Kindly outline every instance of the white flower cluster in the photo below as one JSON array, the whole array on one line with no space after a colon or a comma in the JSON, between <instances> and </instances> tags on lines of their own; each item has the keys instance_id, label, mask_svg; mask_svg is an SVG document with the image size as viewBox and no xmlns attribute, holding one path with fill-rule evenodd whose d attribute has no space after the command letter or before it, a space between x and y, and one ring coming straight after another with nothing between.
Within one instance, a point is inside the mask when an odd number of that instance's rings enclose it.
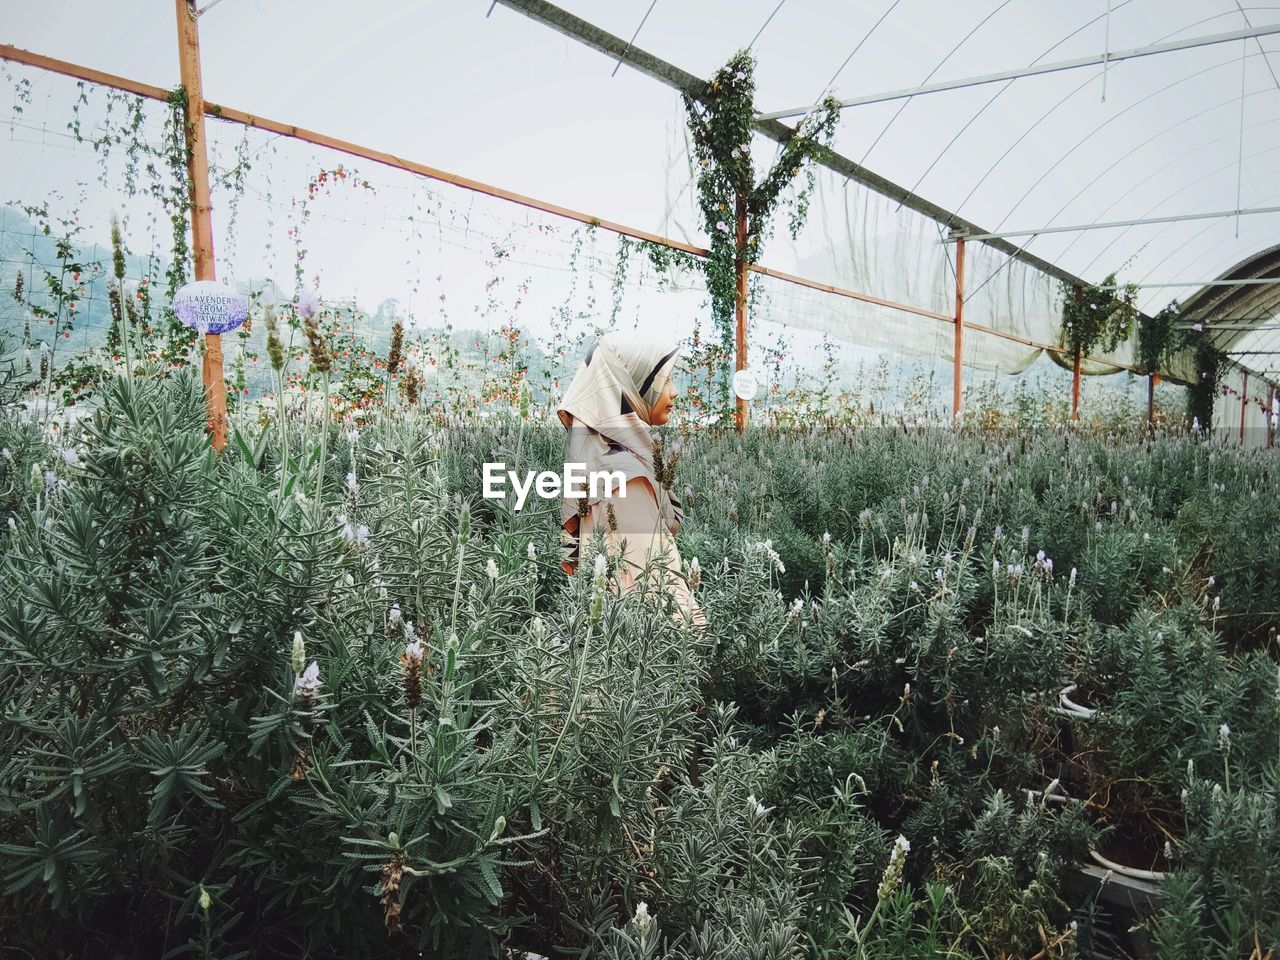
<instances>
[{"instance_id":1,"label":"white flower cluster","mask_svg":"<svg viewBox=\"0 0 1280 960\"><path fill-rule=\"evenodd\" d=\"M336 519L343 537L348 543L362 547L367 545L369 541L369 528L365 524L354 525L350 522L345 514L339 514Z\"/></svg>"},{"instance_id":2,"label":"white flower cluster","mask_svg":"<svg viewBox=\"0 0 1280 960\"><path fill-rule=\"evenodd\" d=\"M748 549L750 552L763 554L775 568L778 573L785 573L785 567L778 553L774 550L772 538L771 539L749 544Z\"/></svg>"},{"instance_id":3,"label":"white flower cluster","mask_svg":"<svg viewBox=\"0 0 1280 960\"><path fill-rule=\"evenodd\" d=\"M899 835L890 852L890 857L877 892L878 899L883 900L892 895L899 885L901 881L905 867L905 859L910 850L910 843L903 835Z\"/></svg>"}]
</instances>

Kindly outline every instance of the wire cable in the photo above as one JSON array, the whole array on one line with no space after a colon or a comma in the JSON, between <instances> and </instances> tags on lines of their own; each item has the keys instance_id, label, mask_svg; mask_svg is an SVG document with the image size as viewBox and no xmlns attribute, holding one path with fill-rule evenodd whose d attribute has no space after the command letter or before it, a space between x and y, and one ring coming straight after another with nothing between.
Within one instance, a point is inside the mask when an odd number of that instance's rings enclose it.
<instances>
[{"instance_id":1,"label":"wire cable","mask_svg":"<svg viewBox=\"0 0 1280 960\"><path fill-rule=\"evenodd\" d=\"M864 44L868 41L882 23L898 6L901 0L893 0L889 7L885 10L854 48L824 87L823 95L830 91L838 78Z\"/></svg>"},{"instance_id":2,"label":"wire cable","mask_svg":"<svg viewBox=\"0 0 1280 960\"><path fill-rule=\"evenodd\" d=\"M649 6L619 59L611 73L611 77L615 76L633 45L639 34L656 5L657 0L651 0Z\"/></svg>"},{"instance_id":3,"label":"wire cable","mask_svg":"<svg viewBox=\"0 0 1280 960\"><path fill-rule=\"evenodd\" d=\"M785 4L787 0L780 0L780 1L769 16L760 27L747 47L748 51L752 49L770 23Z\"/></svg>"},{"instance_id":4,"label":"wire cable","mask_svg":"<svg viewBox=\"0 0 1280 960\"><path fill-rule=\"evenodd\" d=\"M924 79L920 85L927 84L936 74L964 45L971 38L989 21L1010 4L1014 0L1004 0L998 6L983 18L967 33L951 49L934 67ZM864 166L870 154L906 108L914 98L908 97L900 103L895 113L884 126L864 153L859 163Z\"/></svg>"}]
</instances>

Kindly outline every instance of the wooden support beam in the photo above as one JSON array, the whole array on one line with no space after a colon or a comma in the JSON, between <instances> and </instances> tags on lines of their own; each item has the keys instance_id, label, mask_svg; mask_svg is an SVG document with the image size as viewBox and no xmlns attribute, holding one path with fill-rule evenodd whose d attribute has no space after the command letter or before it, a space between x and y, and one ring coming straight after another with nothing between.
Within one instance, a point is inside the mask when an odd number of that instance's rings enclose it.
<instances>
[{"instance_id":1,"label":"wooden support beam","mask_svg":"<svg viewBox=\"0 0 1280 960\"><path fill-rule=\"evenodd\" d=\"M956 241L956 275L954 333L953 388L953 418L958 418L962 411L963 371L963 340L964 328L963 311L965 291L965 240L963 236Z\"/></svg>"},{"instance_id":2,"label":"wooden support beam","mask_svg":"<svg viewBox=\"0 0 1280 960\"><path fill-rule=\"evenodd\" d=\"M1275 402L1276 389L1274 385L1268 384L1268 390L1267 405L1265 410L1266 440L1266 447L1270 450L1274 445L1275 433L1273 419L1273 413Z\"/></svg>"},{"instance_id":3,"label":"wooden support beam","mask_svg":"<svg viewBox=\"0 0 1280 960\"><path fill-rule=\"evenodd\" d=\"M1157 374L1150 371L1147 375L1147 417L1148 435L1154 435L1154 392Z\"/></svg>"},{"instance_id":4,"label":"wooden support beam","mask_svg":"<svg viewBox=\"0 0 1280 960\"><path fill-rule=\"evenodd\" d=\"M736 348L735 369L741 371L747 368L747 310L748 272L745 254L747 239L747 196L739 191L736 200L736 247L737 251L736 272L735 331ZM748 403L745 398L738 397L734 424L738 433L744 433L749 415Z\"/></svg>"},{"instance_id":5,"label":"wooden support beam","mask_svg":"<svg viewBox=\"0 0 1280 960\"><path fill-rule=\"evenodd\" d=\"M1242 445L1244 441L1246 414L1248 398L1248 369L1242 371L1241 411L1240 416L1239 439Z\"/></svg>"},{"instance_id":6,"label":"wooden support beam","mask_svg":"<svg viewBox=\"0 0 1280 960\"><path fill-rule=\"evenodd\" d=\"M1077 349L1074 354L1073 361L1073 370L1071 416L1072 421L1077 421L1078 417L1079 405L1081 390L1082 359L1080 350Z\"/></svg>"},{"instance_id":7,"label":"wooden support beam","mask_svg":"<svg viewBox=\"0 0 1280 960\"><path fill-rule=\"evenodd\" d=\"M197 8L192 0L175 0L178 34L180 71L183 88L187 96L185 107L185 129L191 200L192 246L196 280L215 280L208 159L206 145L205 112L200 61ZM227 403L220 334L206 334L202 371L208 406L208 429L213 447L220 453L227 443Z\"/></svg>"}]
</instances>

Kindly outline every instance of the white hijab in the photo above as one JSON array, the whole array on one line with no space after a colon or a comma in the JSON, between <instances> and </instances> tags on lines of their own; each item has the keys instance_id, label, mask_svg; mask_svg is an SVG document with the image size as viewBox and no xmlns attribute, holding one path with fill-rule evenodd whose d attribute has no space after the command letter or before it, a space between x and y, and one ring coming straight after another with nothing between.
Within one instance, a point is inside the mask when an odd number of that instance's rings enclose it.
<instances>
[{"instance_id":1,"label":"white hijab","mask_svg":"<svg viewBox=\"0 0 1280 960\"><path fill-rule=\"evenodd\" d=\"M654 439L651 428L652 412L670 377L679 350L678 346L611 333L602 335L591 348L556 411L569 433L566 463L584 463L588 474L597 471L622 471L628 480L639 478L648 480L656 495L664 521L672 534L678 530L682 515L681 503L668 491L663 490L654 473ZM562 565L570 575L575 571L580 550L579 535L581 500L565 498L561 507L566 554ZM587 499L584 513L598 506L601 497Z\"/></svg>"}]
</instances>

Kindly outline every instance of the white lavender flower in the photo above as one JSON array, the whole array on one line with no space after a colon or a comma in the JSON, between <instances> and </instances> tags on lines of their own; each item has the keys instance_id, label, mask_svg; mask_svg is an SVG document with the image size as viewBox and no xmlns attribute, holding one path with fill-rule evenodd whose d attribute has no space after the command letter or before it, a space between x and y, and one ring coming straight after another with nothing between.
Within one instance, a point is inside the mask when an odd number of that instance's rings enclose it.
<instances>
[{"instance_id":1,"label":"white lavender flower","mask_svg":"<svg viewBox=\"0 0 1280 960\"><path fill-rule=\"evenodd\" d=\"M491 581L497 581L499 577L499 571L495 561L491 558L489 558L486 563L486 571L487 575Z\"/></svg>"},{"instance_id":2,"label":"white lavender flower","mask_svg":"<svg viewBox=\"0 0 1280 960\"><path fill-rule=\"evenodd\" d=\"M893 894L901 882L905 866L906 857L910 850L910 843L903 835L899 835L890 852L890 857L877 892L877 898L882 901Z\"/></svg>"},{"instance_id":3,"label":"white lavender flower","mask_svg":"<svg viewBox=\"0 0 1280 960\"><path fill-rule=\"evenodd\" d=\"M537 549L532 541L527 544L527 557L530 562L536 561L537 557Z\"/></svg>"},{"instance_id":4,"label":"white lavender flower","mask_svg":"<svg viewBox=\"0 0 1280 960\"><path fill-rule=\"evenodd\" d=\"M1225 753L1229 752L1231 747L1230 736L1231 731L1229 725L1224 722L1219 726L1218 742L1220 750Z\"/></svg>"},{"instance_id":5,"label":"white lavender flower","mask_svg":"<svg viewBox=\"0 0 1280 960\"><path fill-rule=\"evenodd\" d=\"M420 639L415 638L405 646L404 654L406 658L421 660L425 651L423 643Z\"/></svg>"},{"instance_id":6,"label":"white lavender flower","mask_svg":"<svg viewBox=\"0 0 1280 960\"><path fill-rule=\"evenodd\" d=\"M346 479L347 490L353 494L357 492L358 488L358 483L356 474L353 472L348 472Z\"/></svg>"},{"instance_id":7,"label":"white lavender flower","mask_svg":"<svg viewBox=\"0 0 1280 960\"><path fill-rule=\"evenodd\" d=\"M635 913L632 921L637 931L642 937L647 934L652 924L654 919L650 912L646 902L641 901L637 905Z\"/></svg>"},{"instance_id":8,"label":"white lavender flower","mask_svg":"<svg viewBox=\"0 0 1280 960\"><path fill-rule=\"evenodd\" d=\"M603 612L607 582L607 563L603 553L598 553L595 558L594 565L594 571L589 618L592 624L598 623L602 616Z\"/></svg>"},{"instance_id":9,"label":"white lavender flower","mask_svg":"<svg viewBox=\"0 0 1280 960\"><path fill-rule=\"evenodd\" d=\"M296 678L294 690L296 696L307 698L316 696L322 684L319 675L318 663L314 661Z\"/></svg>"}]
</instances>

